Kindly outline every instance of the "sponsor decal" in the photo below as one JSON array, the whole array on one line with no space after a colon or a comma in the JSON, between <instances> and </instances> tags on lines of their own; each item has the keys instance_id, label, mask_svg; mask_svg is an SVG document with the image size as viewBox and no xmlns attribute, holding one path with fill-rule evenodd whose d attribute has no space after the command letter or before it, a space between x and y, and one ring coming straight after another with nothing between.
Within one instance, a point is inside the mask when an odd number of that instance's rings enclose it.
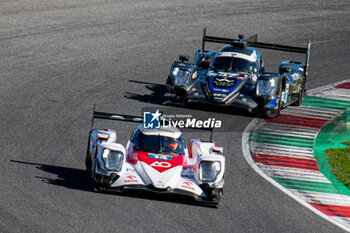
<instances>
[{"instance_id":1,"label":"sponsor decal","mask_svg":"<svg viewBox=\"0 0 350 233\"><path fill-rule=\"evenodd\" d=\"M193 186L192 188L193 184L194 183L187 181L186 181L180 186L183 188L194 191L195 189Z\"/></svg>"},{"instance_id":2,"label":"sponsor decal","mask_svg":"<svg viewBox=\"0 0 350 233\"><path fill-rule=\"evenodd\" d=\"M144 112L143 117L143 122L144 128L152 129L156 129L161 127L160 116L163 114L161 114L158 109L156 112Z\"/></svg>"},{"instance_id":3,"label":"sponsor decal","mask_svg":"<svg viewBox=\"0 0 350 233\"><path fill-rule=\"evenodd\" d=\"M223 78L219 78L213 79L221 82L235 82L234 78L233 80L228 80L227 77L221 77Z\"/></svg>"},{"instance_id":4,"label":"sponsor decal","mask_svg":"<svg viewBox=\"0 0 350 233\"><path fill-rule=\"evenodd\" d=\"M228 92L230 91L226 89L214 88L213 89L214 91L223 92L229 93Z\"/></svg>"},{"instance_id":5,"label":"sponsor decal","mask_svg":"<svg viewBox=\"0 0 350 233\"><path fill-rule=\"evenodd\" d=\"M226 77L224 78L214 78L213 81L213 85L217 86L215 87L226 88L230 88L235 85L236 81L235 79L230 80L226 79Z\"/></svg>"},{"instance_id":6,"label":"sponsor decal","mask_svg":"<svg viewBox=\"0 0 350 233\"><path fill-rule=\"evenodd\" d=\"M172 156L166 156L162 155L152 154L150 153L148 157L150 158L162 160L172 160Z\"/></svg>"},{"instance_id":7,"label":"sponsor decal","mask_svg":"<svg viewBox=\"0 0 350 233\"><path fill-rule=\"evenodd\" d=\"M133 175L128 175L124 181L126 183L134 183L132 182L136 183L135 182L137 183L138 181L137 177Z\"/></svg>"},{"instance_id":8,"label":"sponsor decal","mask_svg":"<svg viewBox=\"0 0 350 233\"><path fill-rule=\"evenodd\" d=\"M130 168L126 168L126 172L135 172L135 169Z\"/></svg>"},{"instance_id":9,"label":"sponsor decal","mask_svg":"<svg viewBox=\"0 0 350 233\"><path fill-rule=\"evenodd\" d=\"M257 82L257 75L256 74L252 74L251 77L251 79L255 82Z\"/></svg>"},{"instance_id":10,"label":"sponsor decal","mask_svg":"<svg viewBox=\"0 0 350 233\"><path fill-rule=\"evenodd\" d=\"M286 88L285 91L282 92L282 96L281 99L282 103L286 103L287 101L288 94L289 90L290 89Z\"/></svg>"},{"instance_id":11,"label":"sponsor decal","mask_svg":"<svg viewBox=\"0 0 350 233\"><path fill-rule=\"evenodd\" d=\"M217 93L212 94L216 97L222 97L224 98L228 95L225 94Z\"/></svg>"},{"instance_id":12,"label":"sponsor decal","mask_svg":"<svg viewBox=\"0 0 350 233\"><path fill-rule=\"evenodd\" d=\"M242 76L238 76L237 79L241 79L244 80L248 77Z\"/></svg>"},{"instance_id":13,"label":"sponsor decal","mask_svg":"<svg viewBox=\"0 0 350 233\"><path fill-rule=\"evenodd\" d=\"M291 75L291 76L294 82L297 78L298 80L299 74L298 73L295 73Z\"/></svg>"},{"instance_id":14,"label":"sponsor decal","mask_svg":"<svg viewBox=\"0 0 350 233\"><path fill-rule=\"evenodd\" d=\"M167 162L161 161L162 162L156 161L155 162L150 165L150 166L155 167L160 167L167 168L171 167L171 164Z\"/></svg>"}]
</instances>

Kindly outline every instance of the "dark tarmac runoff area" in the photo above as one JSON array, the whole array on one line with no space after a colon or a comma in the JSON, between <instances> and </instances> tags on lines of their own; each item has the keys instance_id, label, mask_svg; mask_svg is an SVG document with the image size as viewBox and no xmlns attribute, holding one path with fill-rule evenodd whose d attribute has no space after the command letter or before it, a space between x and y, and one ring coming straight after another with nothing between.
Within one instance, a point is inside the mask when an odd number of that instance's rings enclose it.
<instances>
[{"instance_id":1,"label":"dark tarmac runoff area","mask_svg":"<svg viewBox=\"0 0 350 233\"><path fill-rule=\"evenodd\" d=\"M214 232L282 232L335 233L343 230L317 215L280 191L257 174L246 161L242 153L241 137L244 130L254 116L241 110L229 109L168 107L182 114L205 114L209 117L222 120L227 129L213 134L217 145L225 148L226 168L224 194L221 207L216 209L198 205L187 199L138 193L114 194L93 192L86 178L84 163L93 103L97 110L132 115L140 115L145 107L159 108L165 100L164 94L167 90L164 84L169 73L171 64L181 54L188 54L192 62L196 51L201 48L202 30L207 27L208 35L227 37L237 37L239 33L248 36L257 33L259 41L305 47L308 40L312 40L309 76L307 90L350 78L350 2L346 0L222 0L218 1L200 0L187 1L149 0L120 1L104 0L79 0L71 1L23 0L13 1L5 0L0 2L0 130L3 134L0 138L1 151L0 162L0 232ZM301 55L265 50L260 50L265 62L266 71L277 72L281 60L302 59ZM136 125L132 123L97 121L96 125L105 128L110 127L117 130L119 141L125 145ZM208 136L197 132L186 132L184 136L188 139ZM208 48L217 49L222 45L212 44Z\"/></svg>"}]
</instances>

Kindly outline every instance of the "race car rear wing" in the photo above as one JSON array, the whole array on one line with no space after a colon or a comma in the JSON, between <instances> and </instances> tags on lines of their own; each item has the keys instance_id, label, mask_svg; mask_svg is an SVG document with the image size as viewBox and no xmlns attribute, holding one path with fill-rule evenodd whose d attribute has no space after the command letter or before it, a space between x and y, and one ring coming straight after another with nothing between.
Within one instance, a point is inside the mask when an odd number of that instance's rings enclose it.
<instances>
[{"instance_id":1,"label":"race car rear wing","mask_svg":"<svg viewBox=\"0 0 350 233\"><path fill-rule=\"evenodd\" d=\"M202 51L205 51L205 43L207 42L238 45L245 46L247 46L259 48L275 50L289 52L299 53L306 54L305 67L305 77L307 76L308 72L309 65L309 61L311 45L311 41L308 41L306 47L300 47L285 45L276 44L260 42L257 42L257 34L254 35L248 38L244 39L242 35L241 36L240 34L238 39L232 38L228 38L212 36L208 36L207 34L207 30L205 27L203 31L202 47Z\"/></svg>"},{"instance_id":2,"label":"race car rear wing","mask_svg":"<svg viewBox=\"0 0 350 233\"><path fill-rule=\"evenodd\" d=\"M119 114L115 113L111 113L95 111L95 104L93 108L93 113L91 121L91 128L95 127L94 126L94 119L101 119L110 120L123 121L139 123L143 123L143 117L136 116L130 115ZM210 140L212 143L213 133L213 128L202 128L186 127L186 129L192 129L201 130L210 131ZM166 121L170 121L168 119L164 118Z\"/></svg>"}]
</instances>

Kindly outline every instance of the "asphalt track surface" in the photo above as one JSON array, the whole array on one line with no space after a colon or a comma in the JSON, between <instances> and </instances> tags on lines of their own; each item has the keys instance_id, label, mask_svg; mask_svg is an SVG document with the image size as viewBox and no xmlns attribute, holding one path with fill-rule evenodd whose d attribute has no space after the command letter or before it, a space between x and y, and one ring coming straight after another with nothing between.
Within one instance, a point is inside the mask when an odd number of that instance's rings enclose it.
<instances>
[{"instance_id":1,"label":"asphalt track surface","mask_svg":"<svg viewBox=\"0 0 350 233\"><path fill-rule=\"evenodd\" d=\"M312 44L308 89L349 78L350 48L350 2L346 0L323 1L255 0L210 1L206 0L185 1L149 0L118 1L102 0L50 1L28 0L10 1L0 1L0 128L1 134L0 180L1 184L0 203L0 232L343 232L340 228L326 221L281 192L254 172L242 155L241 137L244 128L254 117L241 111L216 109L179 109L188 113L198 112L226 121L227 130L214 135L217 144L223 146L226 157L226 184L221 208L216 209L195 205L187 199L135 193L120 195L92 192L84 174L84 159L93 103L97 103L97 109L122 113L139 115L145 106L158 107L165 100L162 96L166 90L163 85L168 74L171 62L183 53L193 56L195 51L200 48L202 28L207 27L209 35L228 36L258 33L260 41L302 46L311 38ZM267 70L276 71L281 60L292 56L281 52L263 51ZM135 125L107 122L108 127L116 127L121 142L125 143ZM199 137L198 133L189 132L186 137Z\"/></svg>"}]
</instances>

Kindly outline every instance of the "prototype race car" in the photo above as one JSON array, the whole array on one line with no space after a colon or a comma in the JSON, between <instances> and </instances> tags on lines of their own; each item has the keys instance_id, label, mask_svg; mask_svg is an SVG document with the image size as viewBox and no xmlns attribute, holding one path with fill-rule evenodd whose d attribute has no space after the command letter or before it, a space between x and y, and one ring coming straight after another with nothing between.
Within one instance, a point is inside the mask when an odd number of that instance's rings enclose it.
<instances>
[{"instance_id":1,"label":"prototype race car","mask_svg":"<svg viewBox=\"0 0 350 233\"><path fill-rule=\"evenodd\" d=\"M268 117L274 117L279 115L281 110L291 104L300 105L303 99L306 86L311 43L309 40L306 47L297 47L291 46L257 42L257 34L244 40L241 34L238 39L209 36L206 35L206 28L203 32L202 49L197 51L193 64L187 62L190 56L180 55L179 60L173 63L166 84L169 90L168 96L169 98L168 103L173 104L185 104L191 102L199 102L220 105L228 105L246 109L251 112L264 115ZM279 73L266 73L264 67L263 60L256 48L268 49L306 54L306 59L305 63L290 60L284 61L280 64ZM228 44L217 51L205 51L205 42L210 42Z\"/></svg>"},{"instance_id":2,"label":"prototype race car","mask_svg":"<svg viewBox=\"0 0 350 233\"><path fill-rule=\"evenodd\" d=\"M147 190L153 192L179 194L193 197L199 202L217 206L221 204L220 199L223 194L224 177L225 167L225 157L222 155L223 151L223 147L217 147L213 141L205 141L197 139L191 139L186 149L185 142L181 132L177 128L161 126L159 129L147 129L142 123L137 127L125 147L121 144L117 142L117 132L112 129L107 129L101 130L93 128L93 122L94 118L113 120L118 120L136 122L143 122L142 118L139 117L100 112L94 110L85 163L88 174L92 181L95 190L100 191L104 190L122 192L128 189Z\"/></svg>"}]
</instances>

